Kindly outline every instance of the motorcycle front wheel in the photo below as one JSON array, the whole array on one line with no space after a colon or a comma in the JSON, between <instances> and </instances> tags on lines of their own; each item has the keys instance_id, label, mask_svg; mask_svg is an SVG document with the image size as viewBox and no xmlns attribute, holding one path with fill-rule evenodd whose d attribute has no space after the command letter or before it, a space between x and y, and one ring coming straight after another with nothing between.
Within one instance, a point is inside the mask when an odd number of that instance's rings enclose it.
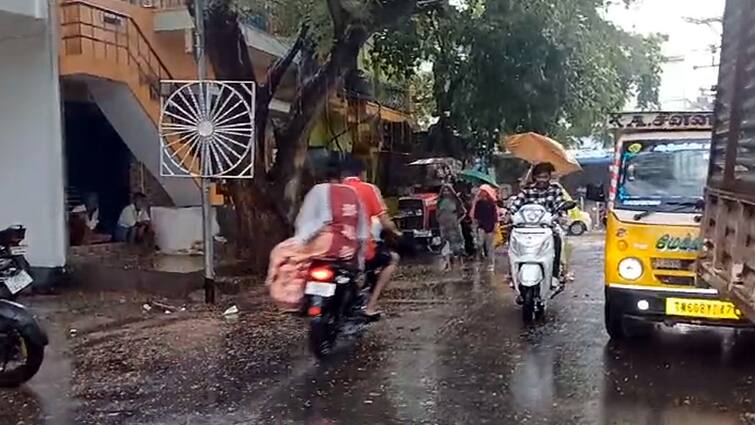
<instances>
[{"instance_id":1,"label":"motorcycle front wheel","mask_svg":"<svg viewBox=\"0 0 755 425\"><path fill-rule=\"evenodd\" d=\"M20 329L12 327L8 327L4 332L0 333L0 387L5 388L17 387L32 378L39 370L43 361L44 355L44 346L34 343L33 340Z\"/></svg>"}]
</instances>

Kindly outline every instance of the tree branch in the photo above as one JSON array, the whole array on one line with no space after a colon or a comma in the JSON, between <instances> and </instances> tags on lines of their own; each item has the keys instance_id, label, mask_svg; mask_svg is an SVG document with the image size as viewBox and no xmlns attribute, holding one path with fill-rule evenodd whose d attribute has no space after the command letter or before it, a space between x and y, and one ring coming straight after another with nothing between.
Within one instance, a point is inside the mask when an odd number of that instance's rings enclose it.
<instances>
[{"instance_id":1,"label":"tree branch","mask_svg":"<svg viewBox=\"0 0 755 425\"><path fill-rule=\"evenodd\" d=\"M333 44L329 58L311 78L307 78L298 91L289 114L289 120L279 133L277 139L278 150L275 164L270 173L271 179L285 188L286 202L290 205L289 214L293 213L301 194L301 185L310 132L338 83L353 65L351 58L355 57L371 34L362 25L353 25L348 27L345 34Z\"/></svg>"},{"instance_id":2,"label":"tree branch","mask_svg":"<svg viewBox=\"0 0 755 425\"><path fill-rule=\"evenodd\" d=\"M447 0L418 0L416 6L416 12L424 12L428 10L442 10L449 5Z\"/></svg>"},{"instance_id":3,"label":"tree branch","mask_svg":"<svg viewBox=\"0 0 755 425\"><path fill-rule=\"evenodd\" d=\"M267 73L266 83L262 86L259 95L267 96L268 101L273 98L282 79L297 55L302 49L309 34L309 27L307 23L302 25L295 41L284 57L279 58L271 67Z\"/></svg>"},{"instance_id":4,"label":"tree branch","mask_svg":"<svg viewBox=\"0 0 755 425\"><path fill-rule=\"evenodd\" d=\"M256 79L248 52L248 48L245 37L238 22L238 15L229 0L215 0L208 4L205 14L205 43L206 53L215 74L215 78L219 80L227 80L250 79L256 83ZM219 46L235 46L234 55L217 48ZM192 17L196 18L192 0L187 0L187 7ZM239 70L243 73L245 77L240 77Z\"/></svg>"},{"instance_id":5,"label":"tree branch","mask_svg":"<svg viewBox=\"0 0 755 425\"><path fill-rule=\"evenodd\" d=\"M389 26L398 25L413 14L418 8L418 0L386 0L373 2L369 12L370 19L369 28L373 33L384 29ZM426 1L421 3L428 3Z\"/></svg>"},{"instance_id":6,"label":"tree branch","mask_svg":"<svg viewBox=\"0 0 755 425\"><path fill-rule=\"evenodd\" d=\"M327 0L327 4L330 15L333 23L334 31L334 35L337 37L344 33L345 26L348 20L348 14L346 10L341 3L341 0Z\"/></svg>"},{"instance_id":7,"label":"tree branch","mask_svg":"<svg viewBox=\"0 0 755 425\"><path fill-rule=\"evenodd\" d=\"M286 72L297 55L305 44L308 37L309 26L303 23L296 40L284 57L279 58L273 66L268 70L265 84L258 87L255 102L256 107L255 114L256 141L258 152L265 152L266 140L266 129L270 113L269 105L275 94Z\"/></svg>"},{"instance_id":8,"label":"tree branch","mask_svg":"<svg viewBox=\"0 0 755 425\"><path fill-rule=\"evenodd\" d=\"M297 87L301 87L306 79L315 74L319 66L316 51L316 42L309 36L305 41L304 47L302 45L300 60L298 68L299 68Z\"/></svg>"}]
</instances>

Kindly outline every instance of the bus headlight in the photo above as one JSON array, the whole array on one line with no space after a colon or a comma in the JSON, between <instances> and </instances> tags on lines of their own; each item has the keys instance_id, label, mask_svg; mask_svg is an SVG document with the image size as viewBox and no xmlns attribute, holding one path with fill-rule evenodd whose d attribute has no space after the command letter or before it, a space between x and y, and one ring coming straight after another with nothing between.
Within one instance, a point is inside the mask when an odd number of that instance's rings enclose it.
<instances>
[{"instance_id":1,"label":"bus headlight","mask_svg":"<svg viewBox=\"0 0 755 425\"><path fill-rule=\"evenodd\" d=\"M643 268L642 264L638 259L634 258L625 258L619 262L618 270L619 274L623 279L630 280L636 280L641 276L643 272Z\"/></svg>"}]
</instances>

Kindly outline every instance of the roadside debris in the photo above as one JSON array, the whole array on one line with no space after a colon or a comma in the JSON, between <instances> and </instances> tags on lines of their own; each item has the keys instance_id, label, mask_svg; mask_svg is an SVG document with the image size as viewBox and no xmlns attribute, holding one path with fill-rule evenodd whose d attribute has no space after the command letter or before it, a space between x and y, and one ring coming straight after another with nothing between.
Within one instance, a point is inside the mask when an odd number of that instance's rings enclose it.
<instances>
[{"instance_id":1,"label":"roadside debris","mask_svg":"<svg viewBox=\"0 0 755 425\"><path fill-rule=\"evenodd\" d=\"M237 306L236 305L232 305L232 306L225 310L223 314L223 316L229 317L231 316L235 316L239 314L239 310Z\"/></svg>"},{"instance_id":2,"label":"roadside debris","mask_svg":"<svg viewBox=\"0 0 755 425\"><path fill-rule=\"evenodd\" d=\"M166 314L170 314L168 313L178 311L181 309L177 307L164 303L163 303L156 301L152 301L151 304L155 307L157 307L166 311Z\"/></svg>"}]
</instances>

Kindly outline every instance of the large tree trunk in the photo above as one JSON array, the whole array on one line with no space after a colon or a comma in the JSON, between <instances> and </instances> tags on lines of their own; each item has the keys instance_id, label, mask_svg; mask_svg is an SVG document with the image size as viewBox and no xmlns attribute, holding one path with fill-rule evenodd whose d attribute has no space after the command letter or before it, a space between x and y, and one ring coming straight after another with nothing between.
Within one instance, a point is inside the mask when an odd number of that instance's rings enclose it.
<instances>
[{"instance_id":1,"label":"large tree trunk","mask_svg":"<svg viewBox=\"0 0 755 425\"><path fill-rule=\"evenodd\" d=\"M235 241L239 257L249 262L249 266L259 271L266 269L269 253L276 244L291 234L291 227L289 222L278 213L277 207L269 194L263 193L250 181L245 180L236 182L231 185L231 196L235 207L237 227L237 236Z\"/></svg>"},{"instance_id":2,"label":"large tree trunk","mask_svg":"<svg viewBox=\"0 0 755 425\"><path fill-rule=\"evenodd\" d=\"M255 176L253 180L231 181L228 185L236 212L238 227L236 241L239 254L261 270L266 266L269 253L273 246L291 234L292 224L305 188L306 157L310 132L329 97L343 77L356 67L356 57L371 34L411 14L416 6L417 0L389 0L374 3L366 15L373 18L369 21L355 18L343 4L346 0L327 0L335 28L334 43L325 62L313 66L313 44L304 25L289 53L268 70L266 81L256 82L257 88L255 119L257 152L255 159ZM217 80L255 80L254 71L244 37L239 27L237 11L233 6L233 0L212 0L205 14L206 42L208 55ZM298 89L286 124L273 130L277 154L272 168L268 171L264 159L266 149L266 128L269 123L269 105L286 71L291 65L295 57L303 48Z\"/></svg>"},{"instance_id":3,"label":"large tree trunk","mask_svg":"<svg viewBox=\"0 0 755 425\"><path fill-rule=\"evenodd\" d=\"M210 3L205 16L206 40L207 53L217 80L238 81L253 80L257 86L255 103L256 153L254 160L255 176L254 180L229 180L228 187L236 214L237 232L234 240L239 257L250 262L250 266L258 270L264 269L271 248L290 233L290 222L275 201L280 196L275 193L266 173L266 165L264 160L266 128L269 116L269 103L283 75L301 46L301 41L296 42L288 55L280 60L270 71L266 82L262 84L256 81L253 66L249 57L247 43L238 25L238 17L229 0L221 0ZM299 39L303 39L307 35L304 30Z\"/></svg>"}]
</instances>

